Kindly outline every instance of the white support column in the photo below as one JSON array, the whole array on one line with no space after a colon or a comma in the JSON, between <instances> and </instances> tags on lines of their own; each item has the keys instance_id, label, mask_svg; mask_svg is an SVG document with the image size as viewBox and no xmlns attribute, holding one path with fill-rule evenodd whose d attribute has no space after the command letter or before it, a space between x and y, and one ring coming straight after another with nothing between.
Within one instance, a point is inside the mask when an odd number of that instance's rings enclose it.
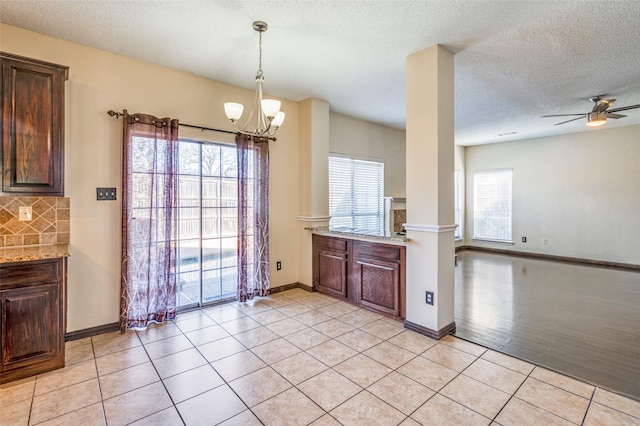
<instances>
[{"instance_id":1,"label":"white support column","mask_svg":"<svg viewBox=\"0 0 640 426\"><path fill-rule=\"evenodd\" d=\"M411 241L407 246L406 273L407 312L405 326L435 338L440 338L455 330L454 313L454 165L454 65L453 54L437 44L411 55L406 60L407 127L406 138L406 159L407 235ZM434 305L425 304L426 291L434 292Z\"/></svg>"},{"instance_id":2,"label":"white support column","mask_svg":"<svg viewBox=\"0 0 640 426\"><path fill-rule=\"evenodd\" d=\"M300 270L301 283L310 287L313 283L312 266L312 234L303 228L319 226L328 226L329 219L328 212L328 165L329 143L329 102L317 99L310 98L299 103L299 177L301 181L301 204L299 208L300 215L297 217L300 229L300 257L301 261Z\"/></svg>"}]
</instances>

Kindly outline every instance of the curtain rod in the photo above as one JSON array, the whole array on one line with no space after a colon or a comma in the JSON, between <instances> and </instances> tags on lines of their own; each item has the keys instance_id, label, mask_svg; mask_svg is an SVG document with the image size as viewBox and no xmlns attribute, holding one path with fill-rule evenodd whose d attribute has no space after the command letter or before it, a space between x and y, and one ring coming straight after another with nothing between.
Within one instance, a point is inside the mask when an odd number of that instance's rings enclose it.
<instances>
[{"instance_id":1,"label":"curtain rod","mask_svg":"<svg viewBox=\"0 0 640 426\"><path fill-rule=\"evenodd\" d=\"M237 133L233 131L204 127L195 125L180 123L178 124L181 126L192 128L199 129L203 131L211 131L231 134L235 134ZM123 113L114 111L113 110L109 110L107 115L114 117L119 118L124 115Z\"/></svg>"}]
</instances>

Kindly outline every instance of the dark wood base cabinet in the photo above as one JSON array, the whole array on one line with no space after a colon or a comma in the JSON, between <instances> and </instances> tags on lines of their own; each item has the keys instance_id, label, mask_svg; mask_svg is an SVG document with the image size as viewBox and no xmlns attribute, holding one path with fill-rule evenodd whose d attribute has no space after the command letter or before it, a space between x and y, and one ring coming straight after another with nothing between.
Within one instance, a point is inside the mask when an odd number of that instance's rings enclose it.
<instances>
[{"instance_id":1,"label":"dark wood base cabinet","mask_svg":"<svg viewBox=\"0 0 640 426\"><path fill-rule=\"evenodd\" d=\"M398 318L404 318L406 306L405 299L405 262L406 248L402 246L319 235L313 235L313 286L315 290L336 297L341 298L375 311Z\"/></svg>"},{"instance_id":2,"label":"dark wood base cabinet","mask_svg":"<svg viewBox=\"0 0 640 426\"><path fill-rule=\"evenodd\" d=\"M0 332L0 384L64 367L65 297L66 267L66 258L0 264L0 313L1 317Z\"/></svg>"}]
</instances>

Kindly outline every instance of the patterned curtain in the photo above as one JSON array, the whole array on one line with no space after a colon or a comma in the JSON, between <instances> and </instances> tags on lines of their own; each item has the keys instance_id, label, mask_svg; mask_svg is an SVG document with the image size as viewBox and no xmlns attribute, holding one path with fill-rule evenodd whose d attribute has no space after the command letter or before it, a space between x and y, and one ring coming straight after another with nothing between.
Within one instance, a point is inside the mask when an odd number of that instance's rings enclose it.
<instances>
[{"instance_id":1,"label":"patterned curtain","mask_svg":"<svg viewBox=\"0 0 640 426\"><path fill-rule=\"evenodd\" d=\"M145 328L150 321L159 322L174 318L177 312L176 273L176 253L178 158L178 120L166 118L159 119L150 115L138 114L129 115L125 109L123 126L122 223L121 308L120 329L123 333L128 328Z\"/></svg>"},{"instance_id":2,"label":"patterned curtain","mask_svg":"<svg viewBox=\"0 0 640 426\"><path fill-rule=\"evenodd\" d=\"M269 178L268 163L268 140L264 138L258 138L254 139L245 135L237 134L236 138L238 177L238 283L236 299L242 302L252 299L256 296L268 296L270 289L268 240L269 234L268 182Z\"/></svg>"}]
</instances>

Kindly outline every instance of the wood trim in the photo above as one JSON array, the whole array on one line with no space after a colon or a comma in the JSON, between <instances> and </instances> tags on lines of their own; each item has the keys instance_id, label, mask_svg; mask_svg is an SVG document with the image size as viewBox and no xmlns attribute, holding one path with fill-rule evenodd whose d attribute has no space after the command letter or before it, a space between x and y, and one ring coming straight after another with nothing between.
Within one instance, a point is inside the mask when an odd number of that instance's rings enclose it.
<instances>
[{"instance_id":1,"label":"wood trim","mask_svg":"<svg viewBox=\"0 0 640 426\"><path fill-rule=\"evenodd\" d=\"M17 55L2 51L0 53L0 57L22 62L28 64L34 64L46 67L60 69L63 73L65 81L69 79L69 67L64 65L57 64L36 59Z\"/></svg>"},{"instance_id":2,"label":"wood trim","mask_svg":"<svg viewBox=\"0 0 640 426\"><path fill-rule=\"evenodd\" d=\"M72 341L81 339L119 330L119 323L115 322L85 329L69 332L65 334L65 341ZM314 290L309 286L298 282L272 288L270 290L271 294L298 288L300 288L306 291L312 292ZM216 305L216 304L205 306L201 309ZM227 303L231 300L226 300L221 303ZM188 312L188 310L183 312Z\"/></svg>"},{"instance_id":3,"label":"wood trim","mask_svg":"<svg viewBox=\"0 0 640 426\"><path fill-rule=\"evenodd\" d=\"M281 286L270 288L270 293L276 293L280 292L297 288L300 288L304 290L309 292L313 292L314 291L312 287L305 284L299 283L301 282L295 282L297 283L292 283L283 285Z\"/></svg>"},{"instance_id":4,"label":"wood trim","mask_svg":"<svg viewBox=\"0 0 640 426\"><path fill-rule=\"evenodd\" d=\"M624 269L635 271L640 271L640 265L616 262L571 257L539 253L500 249L485 247L481 247L464 245L462 246L456 247L455 252L467 250L479 251L500 254L505 254L520 257L541 259L572 263L595 266L599 266Z\"/></svg>"},{"instance_id":5,"label":"wood trim","mask_svg":"<svg viewBox=\"0 0 640 426\"><path fill-rule=\"evenodd\" d=\"M405 319L404 324L405 328L418 333L424 335L433 339L439 340L448 335L454 334L456 330L455 322L451 323L437 331L428 328L411 322L406 320Z\"/></svg>"},{"instance_id":6,"label":"wood trim","mask_svg":"<svg viewBox=\"0 0 640 426\"><path fill-rule=\"evenodd\" d=\"M65 341L72 341L81 339L119 330L119 323L115 322L85 329L65 333Z\"/></svg>"}]
</instances>

